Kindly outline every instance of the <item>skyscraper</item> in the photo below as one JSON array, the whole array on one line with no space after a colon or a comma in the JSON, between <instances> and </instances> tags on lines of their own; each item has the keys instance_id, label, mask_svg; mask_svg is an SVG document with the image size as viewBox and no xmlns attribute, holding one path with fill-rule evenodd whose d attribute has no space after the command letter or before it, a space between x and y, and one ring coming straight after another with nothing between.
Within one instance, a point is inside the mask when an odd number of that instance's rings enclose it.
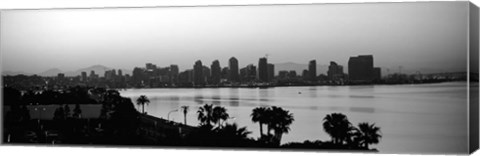
<instances>
[{"instance_id":1,"label":"skyscraper","mask_svg":"<svg viewBox=\"0 0 480 156\"><path fill-rule=\"evenodd\" d=\"M194 85L203 85L205 81L204 79L203 68L202 62L199 60L197 61L196 61L194 66L193 73Z\"/></svg>"},{"instance_id":2,"label":"skyscraper","mask_svg":"<svg viewBox=\"0 0 480 156\"><path fill-rule=\"evenodd\" d=\"M259 59L258 68L258 77L261 82L268 82L268 63L267 58L264 57Z\"/></svg>"},{"instance_id":3,"label":"skyscraper","mask_svg":"<svg viewBox=\"0 0 480 156\"><path fill-rule=\"evenodd\" d=\"M216 60L212 62L211 67L211 83L214 84L218 84L220 83L221 75L221 69L220 64L218 60Z\"/></svg>"},{"instance_id":4,"label":"skyscraper","mask_svg":"<svg viewBox=\"0 0 480 156\"><path fill-rule=\"evenodd\" d=\"M250 82L255 81L256 77L256 68L253 64L249 64L249 65L241 69L240 72L241 81L244 82Z\"/></svg>"},{"instance_id":5,"label":"skyscraper","mask_svg":"<svg viewBox=\"0 0 480 156\"><path fill-rule=\"evenodd\" d=\"M327 68L329 68L327 72L328 79L332 81L337 81L343 79L344 75L343 70L343 66L337 64L336 62L332 61L331 60L329 67Z\"/></svg>"},{"instance_id":6,"label":"skyscraper","mask_svg":"<svg viewBox=\"0 0 480 156\"><path fill-rule=\"evenodd\" d=\"M377 80L375 81L381 80L381 68L379 67L374 67L373 69L373 73L374 77L373 80Z\"/></svg>"},{"instance_id":7,"label":"skyscraper","mask_svg":"<svg viewBox=\"0 0 480 156\"><path fill-rule=\"evenodd\" d=\"M229 59L229 80L232 82L238 82L239 80L239 73L238 60L234 57L233 57Z\"/></svg>"},{"instance_id":8,"label":"skyscraper","mask_svg":"<svg viewBox=\"0 0 480 156\"><path fill-rule=\"evenodd\" d=\"M273 81L275 75L274 72L274 65L269 63L267 66L268 79L266 80L269 82Z\"/></svg>"},{"instance_id":9,"label":"skyscraper","mask_svg":"<svg viewBox=\"0 0 480 156\"><path fill-rule=\"evenodd\" d=\"M353 81L365 81L370 82L372 81L374 77L373 68L373 56L371 55L360 55L356 57L350 57L349 61L348 62L348 69L349 79Z\"/></svg>"},{"instance_id":10,"label":"skyscraper","mask_svg":"<svg viewBox=\"0 0 480 156\"><path fill-rule=\"evenodd\" d=\"M317 74L316 71L316 60L311 60L309 63L309 70L308 68L309 76L309 81L313 81L312 82L316 81Z\"/></svg>"},{"instance_id":11,"label":"skyscraper","mask_svg":"<svg viewBox=\"0 0 480 156\"><path fill-rule=\"evenodd\" d=\"M120 69L118 69L118 76L122 77L123 75L122 70Z\"/></svg>"},{"instance_id":12,"label":"skyscraper","mask_svg":"<svg viewBox=\"0 0 480 156\"><path fill-rule=\"evenodd\" d=\"M87 72L83 72L85 71L81 72L81 77L83 82L86 82L87 80Z\"/></svg>"},{"instance_id":13,"label":"skyscraper","mask_svg":"<svg viewBox=\"0 0 480 156\"><path fill-rule=\"evenodd\" d=\"M178 65L176 65L172 64L171 66L170 64L170 75L169 73L170 79L170 83L177 83L178 81L179 70Z\"/></svg>"}]
</instances>

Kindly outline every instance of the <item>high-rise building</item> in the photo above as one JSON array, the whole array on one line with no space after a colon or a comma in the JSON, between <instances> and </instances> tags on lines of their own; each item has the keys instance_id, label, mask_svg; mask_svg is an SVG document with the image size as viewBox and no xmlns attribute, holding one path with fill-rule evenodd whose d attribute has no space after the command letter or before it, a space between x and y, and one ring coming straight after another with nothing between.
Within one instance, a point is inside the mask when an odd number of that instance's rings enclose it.
<instances>
[{"instance_id":1,"label":"high-rise building","mask_svg":"<svg viewBox=\"0 0 480 156\"><path fill-rule=\"evenodd\" d=\"M288 78L288 74L289 72L285 70L281 70L280 72L279 70L278 78L281 79L287 79Z\"/></svg>"},{"instance_id":2,"label":"high-rise building","mask_svg":"<svg viewBox=\"0 0 480 156\"><path fill-rule=\"evenodd\" d=\"M302 71L302 76L303 80L308 80L310 78L309 74L310 76L308 69L307 71L306 69Z\"/></svg>"},{"instance_id":3,"label":"high-rise building","mask_svg":"<svg viewBox=\"0 0 480 156\"><path fill-rule=\"evenodd\" d=\"M203 71L203 66L201 61L199 60L197 61L196 61L193 67L193 73L194 85L203 85L205 82Z\"/></svg>"},{"instance_id":4,"label":"high-rise building","mask_svg":"<svg viewBox=\"0 0 480 156\"><path fill-rule=\"evenodd\" d=\"M264 57L259 59L258 68L258 79L262 82L268 82L268 62L267 58Z\"/></svg>"},{"instance_id":5,"label":"high-rise building","mask_svg":"<svg viewBox=\"0 0 480 156\"><path fill-rule=\"evenodd\" d=\"M239 80L239 73L238 60L234 57L233 57L229 59L229 81L234 82L238 82Z\"/></svg>"},{"instance_id":6,"label":"high-rise building","mask_svg":"<svg viewBox=\"0 0 480 156\"><path fill-rule=\"evenodd\" d=\"M343 66L339 65L336 62L332 61L331 60L329 67L327 68L329 68L327 72L327 76L329 80L334 81L338 81L344 78Z\"/></svg>"},{"instance_id":7,"label":"high-rise building","mask_svg":"<svg viewBox=\"0 0 480 156\"><path fill-rule=\"evenodd\" d=\"M360 55L356 57L350 57L349 61L348 62L348 69L349 79L353 81L365 81L369 82L373 80L374 78L373 67L374 69L373 62L373 56L371 55Z\"/></svg>"},{"instance_id":8,"label":"high-rise building","mask_svg":"<svg viewBox=\"0 0 480 156\"><path fill-rule=\"evenodd\" d=\"M87 80L87 72L83 71L82 73L81 71L81 81L86 82Z\"/></svg>"},{"instance_id":9,"label":"high-rise building","mask_svg":"<svg viewBox=\"0 0 480 156\"><path fill-rule=\"evenodd\" d=\"M248 65L240 70L240 77L242 82L250 82L255 81L256 77L256 68L253 64L249 64L251 65Z\"/></svg>"},{"instance_id":10,"label":"high-rise building","mask_svg":"<svg viewBox=\"0 0 480 156\"><path fill-rule=\"evenodd\" d=\"M311 60L309 63L308 72L309 70L309 81L313 81L312 82L316 81L317 73L316 74L316 69L317 63L316 65L316 60Z\"/></svg>"},{"instance_id":11,"label":"high-rise building","mask_svg":"<svg viewBox=\"0 0 480 156\"><path fill-rule=\"evenodd\" d=\"M208 82L212 80L210 80L211 78L211 72L210 68L206 67L208 66L203 66L202 70L203 69L204 82Z\"/></svg>"},{"instance_id":12,"label":"high-rise building","mask_svg":"<svg viewBox=\"0 0 480 156\"><path fill-rule=\"evenodd\" d=\"M297 77L297 74L295 70L291 70L290 72L289 70L288 76L289 78L293 78Z\"/></svg>"},{"instance_id":13,"label":"high-rise building","mask_svg":"<svg viewBox=\"0 0 480 156\"><path fill-rule=\"evenodd\" d=\"M274 79L275 74L274 73L275 69L274 71L274 65L269 63L267 66L268 79L266 80L269 82L273 81Z\"/></svg>"},{"instance_id":14,"label":"high-rise building","mask_svg":"<svg viewBox=\"0 0 480 156\"><path fill-rule=\"evenodd\" d=\"M155 65L151 63L146 63L146 70L152 70L156 69L156 65Z\"/></svg>"},{"instance_id":15,"label":"high-rise building","mask_svg":"<svg viewBox=\"0 0 480 156\"><path fill-rule=\"evenodd\" d=\"M170 75L169 73L170 79L170 83L177 83L178 81L179 70L178 65L176 65L172 64L171 66L170 64Z\"/></svg>"},{"instance_id":16,"label":"high-rise building","mask_svg":"<svg viewBox=\"0 0 480 156\"><path fill-rule=\"evenodd\" d=\"M63 73L58 73L57 77L60 81L61 80L65 78L65 74Z\"/></svg>"},{"instance_id":17,"label":"high-rise building","mask_svg":"<svg viewBox=\"0 0 480 156\"><path fill-rule=\"evenodd\" d=\"M379 67L374 67L373 69L373 73L374 77L373 80L377 80L375 81L381 80L381 68Z\"/></svg>"},{"instance_id":18,"label":"high-rise building","mask_svg":"<svg viewBox=\"0 0 480 156\"><path fill-rule=\"evenodd\" d=\"M123 75L122 70L120 69L118 69L118 76L122 77Z\"/></svg>"},{"instance_id":19,"label":"high-rise building","mask_svg":"<svg viewBox=\"0 0 480 156\"><path fill-rule=\"evenodd\" d=\"M218 60L216 60L212 62L211 67L211 81L209 81L213 84L218 84L220 83L221 75L221 69L220 64Z\"/></svg>"},{"instance_id":20,"label":"high-rise building","mask_svg":"<svg viewBox=\"0 0 480 156\"><path fill-rule=\"evenodd\" d=\"M229 78L229 68L228 67L224 67L223 69L222 67L221 75L221 79L228 80Z\"/></svg>"}]
</instances>

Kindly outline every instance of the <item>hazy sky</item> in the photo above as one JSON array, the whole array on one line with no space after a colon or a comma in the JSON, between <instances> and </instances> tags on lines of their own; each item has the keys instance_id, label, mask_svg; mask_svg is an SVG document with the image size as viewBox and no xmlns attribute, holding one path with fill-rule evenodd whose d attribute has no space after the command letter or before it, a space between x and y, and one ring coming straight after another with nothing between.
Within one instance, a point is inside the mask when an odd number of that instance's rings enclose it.
<instances>
[{"instance_id":1,"label":"hazy sky","mask_svg":"<svg viewBox=\"0 0 480 156\"><path fill-rule=\"evenodd\" d=\"M271 63L293 62L305 64L310 60L316 59L318 64L327 64L333 60L347 68L348 57L363 54L374 54L374 64L384 69L388 68L396 72L401 65L404 70L417 71L429 70L446 71L465 71L467 56L467 2L440 2L432 3L424 2L417 3L330 4L312 5L244 6L140 8L54 10L18 10L2 12L0 27L0 46L3 70L39 73L52 68L58 68L64 71L68 71L99 64L115 68L132 69L136 66L144 66L148 61L162 67L177 63L182 71L192 67L196 60L202 60L203 64L209 66L213 60L219 59L221 66L226 66L229 58L235 55L241 67L251 63L256 65L259 58L268 54Z\"/></svg>"}]
</instances>

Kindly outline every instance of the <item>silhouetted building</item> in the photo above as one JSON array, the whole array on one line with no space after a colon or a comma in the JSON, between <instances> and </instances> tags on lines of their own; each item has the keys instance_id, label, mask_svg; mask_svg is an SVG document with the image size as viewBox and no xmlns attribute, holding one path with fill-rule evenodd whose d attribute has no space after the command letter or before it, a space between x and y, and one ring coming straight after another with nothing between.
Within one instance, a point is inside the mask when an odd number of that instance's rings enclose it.
<instances>
[{"instance_id":1,"label":"silhouetted building","mask_svg":"<svg viewBox=\"0 0 480 156\"><path fill-rule=\"evenodd\" d=\"M373 80L374 76L373 69L373 56L371 55L360 55L356 57L350 57L349 61L348 62L348 68L349 79L353 81L365 81L369 82Z\"/></svg>"},{"instance_id":2,"label":"silhouetted building","mask_svg":"<svg viewBox=\"0 0 480 156\"><path fill-rule=\"evenodd\" d=\"M282 71L279 71L278 78L281 79L287 79L288 77L288 75L289 71L284 70L280 70Z\"/></svg>"},{"instance_id":3,"label":"silhouetted building","mask_svg":"<svg viewBox=\"0 0 480 156\"><path fill-rule=\"evenodd\" d=\"M239 80L239 73L238 60L234 57L233 57L229 59L229 81L234 82L238 82Z\"/></svg>"},{"instance_id":4,"label":"silhouetted building","mask_svg":"<svg viewBox=\"0 0 480 156\"><path fill-rule=\"evenodd\" d=\"M381 80L381 68L379 67L375 67L373 70L374 78L372 79L379 81L377 80Z\"/></svg>"},{"instance_id":5,"label":"silhouetted building","mask_svg":"<svg viewBox=\"0 0 480 156\"><path fill-rule=\"evenodd\" d=\"M92 70L90 73L89 78L91 80L95 80L99 77L96 73L95 75L95 71Z\"/></svg>"},{"instance_id":6,"label":"silhouetted building","mask_svg":"<svg viewBox=\"0 0 480 156\"><path fill-rule=\"evenodd\" d=\"M293 78L297 77L297 74L295 70L290 70L292 71L289 71L288 77Z\"/></svg>"},{"instance_id":7,"label":"silhouetted building","mask_svg":"<svg viewBox=\"0 0 480 156\"><path fill-rule=\"evenodd\" d=\"M247 66L241 69L240 68L240 73L241 81L244 82L251 82L255 81L256 77L256 72L257 74L256 67L252 64L251 64Z\"/></svg>"},{"instance_id":8,"label":"silhouetted building","mask_svg":"<svg viewBox=\"0 0 480 156\"><path fill-rule=\"evenodd\" d=\"M343 66L337 64L336 62L332 61L331 61L329 66L328 68L327 75L329 80L334 81L338 81L343 79L344 77Z\"/></svg>"},{"instance_id":9,"label":"silhouetted building","mask_svg":"<svg viewBox=\"0 0 480 156\"><path fill-rule=\"evenodd\" d=\"M267 58L264 57L259 59L258 68L258 78L260 81L261 82L268 82L268 65Z\"/></svg>"},{"instance_id":10,"label":"silhouetted building","mask_svg":"<svg viewBox=\"0 0 480 156\"><path fill-rule=\"evenodd\" d=\"M208 66L203 66L203 73L204 79L204 83L211 81L210 79L211 77L211 72L210 68L206 67Z\"/></svg>"},{"instance_id":11,"label":"silhouetted building","mask_svg":"<svg viewBox=\"0 0 480 156\"><path fill-rule=\"evenodd\" d=\"M58 73L57 75L57 79L61 80L65 78L65 74L63 73Z\"/></svg>"},{"instance_id":12,"label":"silhouetted building","mask_svg":"<svg viewBox=\"0 0 480 156\"><path fill-rule=\"evenodd\" d=\"M218 60L216 60L212 62L211 67L211 81L209 81L213 84L219 84L221 79L221 69L220 64Z\"/></svg>"},{"instance_id":13,"label":"silhouetted building","mask_svg":"<svg viewBox=\"0 0 480 156\"><path fill-rule=\"evenodd\" d=\"M81 81L86 82L87 80L87 72L81 72Z\"/></svg>"},{"instance_id":14,"label":"silhouetted building","mask_svg":"<svg viewBox=\"0 0 480 156\"><path fill-rule=\"evenodd\" d=\"M151 63L146 63L146 70L152 70L156 69L156 65L155 65Z\"/></svg>"},{"instance_id":15,"label":"silhouetted building","mask_svg":"<svg viewBox=\"0 0 480 156\"><path fill-rule=\"evenodd\" d=\"M267 68L268 77L268 80L266 81L270 82L274 80L274 75L275 77L274 70L274 65L272 64L268 64L267 66L268 70Z\"/></svg>"},{"instance_id":16,"label":"silhouetted building","mask_svg":"<svg viewBox=\"0 0 480 156\"><path fill-rule=\"evenodd\" d=\"M222 67L221 76L221 82L224 81L228 80L229 78L229 68L228 67L224 67L223 69Z\"/></svg>"},{"instance_id":17,"label":"silhouetted building","mask_svg":"<svg viewBox=\"0 0 480 156\"><path fill-rule=\"evenodd\" d=\"M303 80L308 80L310 77L309 71L305 69L305 70L302 71L302 76Z\"/></svg>"},{"instance_id":18,"label":"silhouetted building","mask_svg":"<svg viewBox=\"0 0 480 156\"><path fill-rule=\"evenodd\" d=\"M118 69L118 76L123 76L122 70L120 69Z\"/></svg>"},{"instance_id":19,"label":"silhouetted building","mask_svg":"<svg viewBox=\"0 0 480 156\"><path fill-rule=\"evenodd\" d=\"M204 75L203 72L203 66L201 61L199 59L197 62L196 60L193 71L194 85L203 85L205 81Z\"/></svg>"},{"instance_id":20,"label":"silhouetted building","mask_svg":"<svg viewBox=\"0 0 480 156\"><path fill-rule=\"evenodd\" d=\"M316 60L311 60L309 63L309 68L308 66L309 74L309 81L313 81L312 82L316 81L317 74L316 71Z\"/></svg>"},{"instance_id":21,"label":"silhouetted building","mask_svg":"<svg viewBox=\"0 0 480 156\"><path fill-rule=\"evenodd\" d=\"M170 83L177 83L178 81L179 70L178 65L176 65L172 64L171 66L170 64Z\"/></svg>"}]
</instances>

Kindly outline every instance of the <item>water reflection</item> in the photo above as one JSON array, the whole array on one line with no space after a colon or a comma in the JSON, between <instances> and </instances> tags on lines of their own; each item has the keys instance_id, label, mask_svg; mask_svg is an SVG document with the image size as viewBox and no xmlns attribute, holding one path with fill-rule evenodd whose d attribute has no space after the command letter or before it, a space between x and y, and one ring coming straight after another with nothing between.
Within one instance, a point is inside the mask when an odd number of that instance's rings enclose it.
<instances>
[{"instance_id":1,"label":"water reflection","mask_svg":"<svg viewBox=\"0 0 480 156\"><path fill-rule=\"evenodd\" d=\"M234 88L229 90L230 92L229 102L230 106L234 107L238 107L239 105L239 90L238 88Z\"/></svg>"},{"instance_id":2,"label":"water reflection","mask_svg":"<svg viewBox=\"0 0 480 156\"><path fill-rule=\"evenodd\" d=\"M314 86L310 86L312 87L309 87L308 91L309 90L308 94L309 92L309 97L313 98L317 98L318 96L318 87Z\"/></svg>"}]
</instances>

